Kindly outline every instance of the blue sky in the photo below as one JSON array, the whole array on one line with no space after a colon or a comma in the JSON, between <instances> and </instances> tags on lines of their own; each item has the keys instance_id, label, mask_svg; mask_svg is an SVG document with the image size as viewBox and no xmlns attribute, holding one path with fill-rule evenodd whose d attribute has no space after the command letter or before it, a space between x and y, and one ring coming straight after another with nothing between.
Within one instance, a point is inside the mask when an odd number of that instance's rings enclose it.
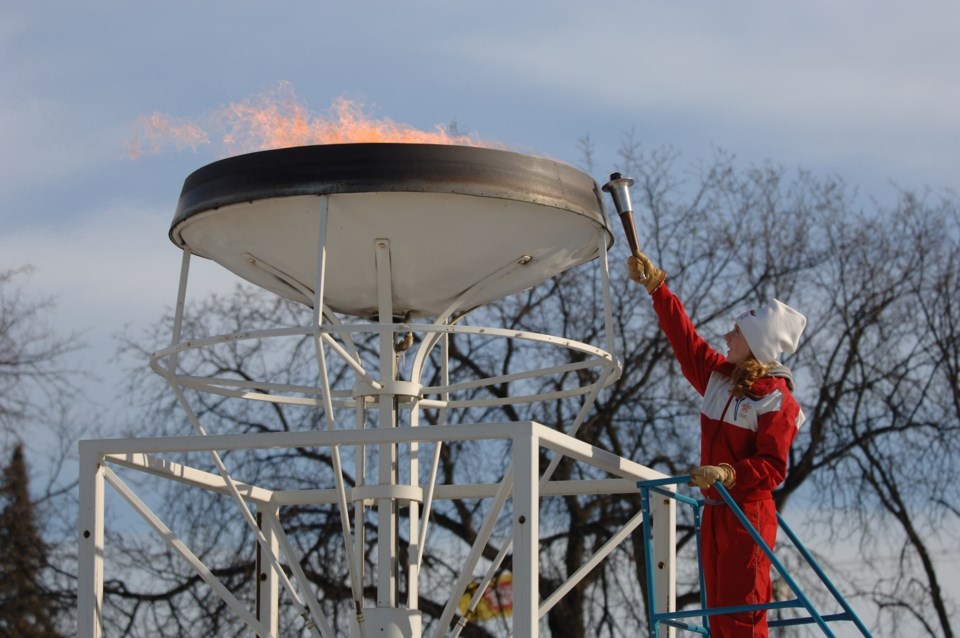
<instances>
[{"instance_id":1,"label":"blue sky","mask_svg":"<svg viewBox=\"0 0 960 638\"><path fill-rule=\"evenodd\" d=\"M34 0L0 5L0 207L0 268L33 263L35 292L58 300L55 328L84 330L88 344L81 364L107 380L111 378L112 335L124 326L154 321L175 299L180 253L166 238L183 178L220 156L217 144L130 159L127 150L142 116L157 112L200 121L224 106L273 90L284 80L311 110L324 113L339 96L362 102L367 114L428 130L455 120L461 129L519 150L579 163L578 141L588 134L596 146L598 180L615 167L616 150L627 131L649 148L670 144L692 163L718 146L736 154L744 166L768 160L820 174L835 174L880 200L893 198L892 182L909 189L960 188L960 72L959 3L943 0L908 2L844 0L709 2L462 1L264 2L207 0L155 2ZM227 285L233 279L212 267L197 271L200 292ZM114 398L110 382L91 387L90 396L105 406Z\"/></svg>"}]
</instances>

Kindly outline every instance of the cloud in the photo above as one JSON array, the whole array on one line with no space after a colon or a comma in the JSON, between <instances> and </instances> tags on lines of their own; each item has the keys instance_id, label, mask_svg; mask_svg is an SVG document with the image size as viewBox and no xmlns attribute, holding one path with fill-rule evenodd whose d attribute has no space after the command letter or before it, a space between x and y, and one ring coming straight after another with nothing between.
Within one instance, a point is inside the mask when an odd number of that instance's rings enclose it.
<instances>
[{"instance_id":1,"label":"cloud","mask_svg":"<svg viewBox=\"0 0 960 638\"><path fill-rule=\"evenodd\" d=\"M855 0L848 3L778 3L750 2L734 4L616 3L600 11L564 10L562 5L522 39L511 30L472 33L448 42L473 63L498 67L513 84L541 94L546 108L559 102L588 103L626 129L636 125L641 133L664 128L674 140L694 136L738 151L751 146L770 149L777 160L835 164L841 159L885 173L884 179L900 175L941 179L956 186L954 141L960 137L960 120L954 107L960 100L960 77L953 71L960 47L952 26L960 19L960 5L941 1L919 5Z\"/></svg>"},{"instance_id":2,"label":"cloud","mask_svg":"<svg viewBox=\"0 0 960 638\"><path fill-rule=\"evenodd\" d=\"M63 106L55 101L35 94L25 94L8 88L0 100L0 141L8 151L0 155L0 171L5 189L10 187L23 188L53 179L80 168L89 161L89 153L78 152L76 132L66 130L67 113Z\"/></svg>"},{"instance_id":3,"label":"cloud","mask_svg":"<svg viewBox=\"0 0 960 638\"><path fill-rule=\"evenodd\" d=\"M128 326L134 330L158 322L175 303L182 252L166 238L171 216L117 201L95 214L78 220L41 227L22 228L0 235L0 252L3 269L28 264L34 267L28 283L28 293L34 299L51 298L56 304L50 319L51 326L59 334L80 333L87 347L75 356L80 368L92 370L96 378L84 379L85 394L108 405L117 389L119 372L111 361L116 345L113 338ZM191 297L231 288L236 278L207 260L197 259L191 263Z\"/></svg>"},{"instance_id":4,"label":"cloud","mask_svg":"<svg viewBox=\"0 0 960 638\"><path fill-rule=\"evenodd\" d=\"M62 224L25 228L4 235L0 241L0 249L6 263L29 263L35 267L32 283L38 290L57 298L62 309L73 316L72 322L89 325L104 324L105 314L117 318L140 315L144 306L157 306L160 299L159 291L171 285L163 282L164 277L176 281L176 274L167 271L177 268L179 251L165 238L166 216L142 210L132 210L119 202L96 215Z\"/></svg>"}]
</instances>

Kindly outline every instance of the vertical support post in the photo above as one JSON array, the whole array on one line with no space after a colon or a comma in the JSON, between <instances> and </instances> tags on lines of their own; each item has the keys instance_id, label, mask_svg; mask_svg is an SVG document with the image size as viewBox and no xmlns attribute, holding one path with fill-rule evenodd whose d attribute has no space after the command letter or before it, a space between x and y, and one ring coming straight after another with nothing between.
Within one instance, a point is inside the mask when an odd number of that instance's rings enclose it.
<instances>
[{"instance_id":1,"label":"vertical support post","mask_svg":"<svg viewBox=\"0 0 960 638\"><path fill-rule=\"evenodd\" d=\"M189 277L189 269L192 253L191 248L184 246L181 262L181 269L175 311L171 342L171 346L175 346L180 342L182 326L185 309L185 300L187 285ZM171 374L175 374L178 355L175 351L171 355L168 362L168 369Z\"/></svg>"},{"instance_id":2,"label":"vertical support post","mask_svg":"<svg viewBox=\"0 0 960 638\"><path fill-rule=\"evenodd\" d=\"M329 196L323 195L320 199L318 226L317 259L316 281L314 295L314 304L315 352L320 372L320 386L322 391L323 411L328 430L334 430L336 423L322 337L323 327L323 306L326 269L326 255L327 227L329 212ZM355 562L351 548L353 544L349 516L349 505L343 476L339 446L334 445L330 448L339 505L341 524L347 558L351 588L358 620L361 625L363 600L361 569Z\"/></svg>"},{"instance_id":3,"label":"vertical support post","mask_svg":"<svg viewBox=\"0 0 960 638\"><path fill-rule=\"evenodd\" d=\"M365 518L366 517L364 499L353 500L354 512L354 559L357 566L357 572L355 576L362 587L364 578ZM358 444L355 448L355 487L363 487L366 483L366 447ZM365 409L366 399L358 396L355 415L356 419L355 426L357 431L365 430L366 420L366 414Z\"/></svg>"},{"instance_id":4,"label":"vertical support post","mask_svg":"<svg viewBox=\"0 0 960 638\"><path fill-rule=\"evenodd\" d=\"M258 638L279 638L279 580L274 561L264 561L258 560L257 586L258 590L257 600L258 604L257 616L267 633ZM268 546L258 552L258 558L264 549L272 556L279 556L279 541L274 530L275 526L279 526L279 507L275 505L263 505L258 507L258 519L270 519L266 525L261 525L261 530Z\"/></svg>"},{"instance_id":5,"label":"vertical support post","mask_svg":"<svg viewBox=\"0 0 960 638\"><path fill-rule=\"evenodd\" d=\"M420 564L416 557L419 555L420 519L420 503L413 501L409 502L408 536L407 587L408 591L407 608L412 609L417 609L419 605L419 576ZM409 484L413 487L419 486L419 442L413 440L409 445ZM414 404L410 412L410 427L419 427L419 406Z\"/></svg>"},{"instance_id":6,"label":"vertical support post","mask_svg":"<svg viewBox=\"0 0 960 638\"><path fill-rule=\"evenodd\" d=\"M396 501L390 498L382 498L377 501L378 531L378 559L377 606L395 608L398 602L397 589L398 559ZM393 324L392 286L389 239L379 238L375 240L379 313L379 324ZM397 373L393 345L393 332L385 329L380 336L380 373L381 383L389 383L395 379ZM381 444L379 450L378 481L379 485L395 485L397 478L397 450L395 444ZM381 394L379 398L379 427L392 428L396 426L396 397L388 394Z\"/></svg>"},{"instance_id":7,"label":"vertical support post","mask_svg":"<svg viewBox=\"0 0 960 638\"><path fill-rule=\"evenodd\" d=\"M534 424L526 422L513 438L513 465L515 469L513 527L514 533L513 590L514 594L513 635L534 638L538 637L539 599L538 578L539 538L539 441Z\"/></svg>"},{"instance_id":8,"label":"vertical support post","mask_svg":"<svg viewBox=\"0 0 960 638\"><path fill-rule=\"evenodd\" d=\"M313 322L314 326L322 326L323 306L325 296L326 256L327 227L329 211L329 198L326 194L320 197L318 214L317 263L316 280L314 293Z\"/></svg>"},{"instance_id":9,"label":"vertical support post","mask_svg":"<svg viewBox=\"0 0 960 638\"><path fill-rule=\"evenodd\" d=\"M662 612L672 612L676 610L676 500L654 492L651 496L651 509L653 540L652 566L654 575L654 592L657 608ZM662 624L658 633L658 638L673 638L676 634L676 629Z\"/></svg>"},{"instance_id":10,"label":"vertical support post","mask_svg":"<svg viewBox=\"0 0 960 638\"><path fill-rule=\"evenodd\" d=\"M612 356L616 356L616 333L614 329L612 309L613 308L609 272L608 256L605 231L601 229L598 235L598 252L600 256L600 267L604 316L604 328L606 343L606 350Z\"/></svg>"},{"instance_id":11,"label":"vertical support post","mask_svg":"<svg viewBox=\"0 0 960 638\"><path fill-rule=\"evenodd\" d=\"M78 638L102 638L103 560L104 542L104 480L99 451L93 446L93 442L79 442L80 466L79 536L78 577Z\"/></svg>"}]
</instances>

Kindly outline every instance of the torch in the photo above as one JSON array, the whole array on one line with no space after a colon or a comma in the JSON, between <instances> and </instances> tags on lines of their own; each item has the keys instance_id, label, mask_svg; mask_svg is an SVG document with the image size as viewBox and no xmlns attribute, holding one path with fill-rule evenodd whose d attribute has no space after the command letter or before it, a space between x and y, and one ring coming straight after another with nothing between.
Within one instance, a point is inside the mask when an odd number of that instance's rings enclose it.
<instances>
[{"instance_id":1,"label":"torch","mask_svg":"<svg viewBox=\"0 0 960 638\"><path fill-rule=\"evenodd\" d=\"M610 181L603 186L602 190L611 194L616 209L618 213L632 254L636 254L640 252L636 230L633 218L629 187L634 184L634 179L627 177L623 177L620 173L616 172L610 175Z\"/></svg>"}]
</instances>

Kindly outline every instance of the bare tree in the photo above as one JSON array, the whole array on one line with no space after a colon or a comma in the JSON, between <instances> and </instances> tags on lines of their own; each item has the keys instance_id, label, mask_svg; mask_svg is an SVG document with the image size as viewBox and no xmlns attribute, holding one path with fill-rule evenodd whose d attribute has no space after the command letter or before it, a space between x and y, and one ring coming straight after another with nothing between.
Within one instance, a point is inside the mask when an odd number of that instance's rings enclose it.
<instances>
[{"instance_id":1,"label":"bare tree","mask_svg":"<svg viewBox=\"0 0 960 638\"><path fill-rule=\"evenodd\" d=\"M0 635L45 638L55 638L60 635L56 628L57 600L47 590L44 573L49 567L47 547L41 536L28 488L28 475L22 443L14 447L9 463L4 467L0 485L0 540L4 549L0 559Z\"/></svg>"},{"instance_id":2,"label":"bare tree","mask_svg":"<svg viewBox=\"0 0 960 638\"><path fill-rule=\"evenodd\" d=\"M945 566L935 555L956 542L958 492L955 486L957 473L957 345L955 292L958 273L958 219L956 202L949 199L930 201L905 192L897 205L880 219L850 214L848 225L833 224L831 249L836 253L824 283L835 293L823 329L832 335L832 349L815 352L820 387L805 448L799 449L783 497L798 489L807 476L830 499L829 510L846 513L827 521L837 539L854 520L859 532L860 556L873 581L862 586L862 595L873 601L882 624L913 635L952 636L956 603L943 588Z\"/></svg>"},{"instance_id":3,"label":"bare tree","mask_svg":"<svg viewBox=\"0 0 960 638\"><path fill-rule=\"evenodd\" d=\"M953 636L954 602L944 590L944 566L935 559L937 547L952 542L958 514L956 429L960 418L960 307L956 299L960 231L955 198L905 195L893 208L866 202L839 180L767 164L743 169L724 151L692 167L670 149L647 150L627 137L617 169L637 179L633 194L642 247L669 275L669 282L706 338L718 344L736 313L775 295L802 309L811 320L798 353L789 359L807 421L792 449L790 474L775 498L786 516L802 513L800 531L828 530L831 540L855 538L869 581L835 567L863 615L878 618L874 635ZM612 255L616 343L625 371L619 383L603 392L576 437L673 475L697 463L699 399L683 380L641 287L625 284L625 248L617 244ZM199 633L235 634L241 631L220 603L175 558L153 546L119 539L121 569L108 578L105 616L113 634L178 636ZM547 626L557 636L624 636L646 631L643 553L639 531L566 596L548 615ZM566 336L587 343L603 343L599 279L594 269L578 268L525 292L481 308L463 321ZM542 504L541 593L550 594L640 508L636 494L546 498ZM254 595L254 543L224 524L230 506L213 496L187 499L171 495L165 505L198 552L216 559L217 573L249 601ZM297 507L283 513L284 527L302 550L302 567L317 588L325 611L338 622L350 614L346 561L336 513L329 507ZM312 346L304 340L276 350L267 342L234 342L180 361L186 372L316 384ZM426 624L435 623L460 566L454 556L472 543L487 510L482 500L437 502L430 521L445 540L425 557L438 575L420 589ZM244 287L191 308L185 334L198 337L256 327L306 324L306 310ZM199 394L190 398L212 432L271 432L320 427L320 412ZM315 449L230 457L231 469L250 482L265 481L283 489L311 488L332 480L332 460ZM478 336L458 335L450 342L451 376L456 379L497 377L550 357L576 357L572 351L539 352L510 341L494 345ZM451 423L532 419L567 432L579 405L575 400L472 409L449 414ZM479 454L475 443L457 443L441 450L440 481L495 480L506 472L505 455ZM190 431L172 397L156 379L134 372L131 395L145 400L144 423L158 435ZM690 515L681 511L678 534L684 566L679 577L678 603L689 606L698 600ZM126 351L138 358L167 341L167 323L152 334L126 340ZM492 636L507 632L501 623L470 624L463 635ZM554 475L558 480L585 477L584 467L564 460ZM365 522L371 562L377 531L373 518ZM490 396L506 396L512 389L503 384L477 390ZM350 371L336 370L331 383L349 388ZM557 390L573 380L562 376L538 381ZM360 342L360 352L377 368L375 349ZM494 541L484 555L491 559L499 548Z\"/></svg>"},{"instance_id":4,"label":"bare tree","mask_svg":"<svg viewBox=\"0 0 960 638\"><path fill-rule=\"evenodd\" d=\"M75 552L74 542L77 480L74 474L75 444L86 428L75 417L72 403L76 396L66 356L83 346L76 334L62 335L51 329L47 319L55 309L52 300L31 294L29 283L31 267L0 269L0 443L16 452L7 471L4 527L9 536L3 543L9 560L4 562L3 579L10 587L6 595L17 594L17 601L7 601L7 611L22 616L7 626L13 634L55 635L56 627L69 626L76 599ZM37 470L31 477L26 472L28 456ZM24 605L34 605L38 611L34 616L24 613Z\"/></svg>"},{"instance_id":5,"label":"bare tree","mask_svg":"<svg viewBox=\"0 0 960 638\"><path fill-rule=\"evenodd\" d=\"M0 271L0 426L9 433L15 431L26 422L37 421L37 415L46 414L50 403L58 403L57 397L70 388L69 370L64 367L64 355L79 347L75 337L59 336L49 328L45 320L52 307L52 300L31 298L26 289L30 268L23 267Z\"/></svg>"}]
</instances>

